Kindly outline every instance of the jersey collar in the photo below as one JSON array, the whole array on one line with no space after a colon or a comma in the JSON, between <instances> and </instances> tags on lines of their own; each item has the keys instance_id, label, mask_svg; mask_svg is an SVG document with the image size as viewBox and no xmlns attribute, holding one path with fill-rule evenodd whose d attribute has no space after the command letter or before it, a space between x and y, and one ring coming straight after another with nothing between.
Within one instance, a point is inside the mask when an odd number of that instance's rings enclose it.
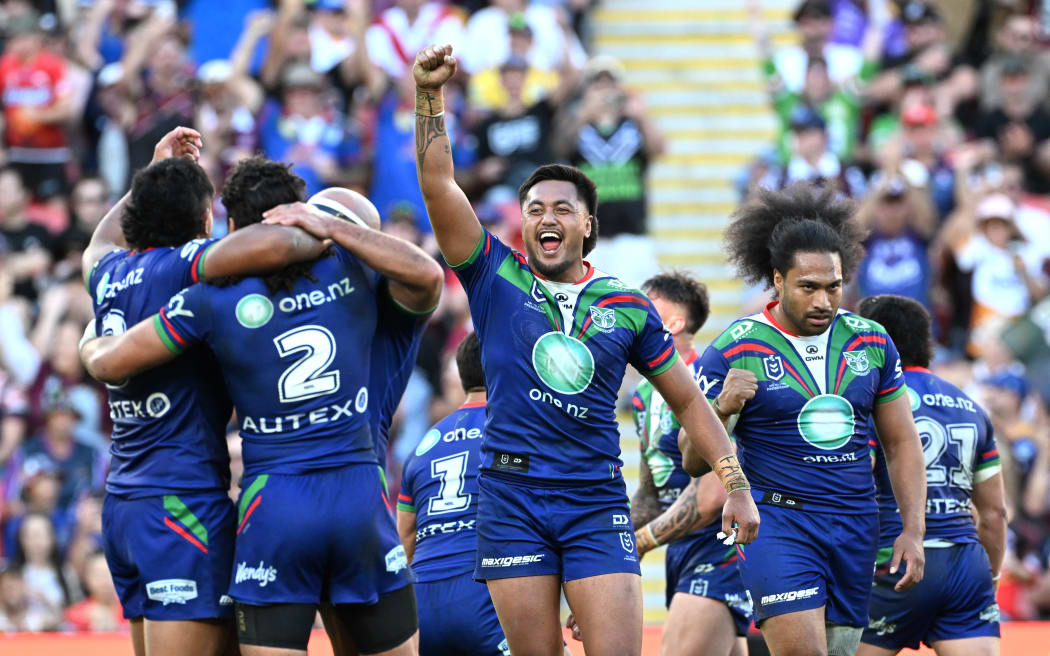
<instances>
[{"instance_id":1,"label":"jersey collar","mask_svg":"<svg viewBox=\"0 0 1050 656\"><path fill-rule=\"evenodd\" d=\"M916 372L920 372L929 374L933 374L929 369L925 367L917 366L911 365L913 366L907 366L903 367L904 371Z\"/></svg>"},{"instance_id":2,"label":"jersey collar","mask_svg":"<svg viewBox=\"0 0 1050 656\"><path fill-rule=\"evenodd\" d=\"M461 409L465 409L482 407L486 407L486 402L483 401L479 402L469 403L465 403L459 407Z\"/></svg>"},{"instance_id":3,"label":"jersey collar","mask_svg":"<svg viewBox=\"0 0 1050 656\"><path fill-rule=\"evenodd\" d=\"M559 283L564 284L578 285L586 282L592 278L596 270L588 261L583 260L583 263L586 267L586 271L582 278L572 283ZM557 283L557 281L550 281L534 269L530 267L531 273L536 277L546 282L553 282Z\"/></svg>"},{"instance_id":4,"label":"jersey collar","mask_svg":"<svg viewBox=\"0 0 1050 656\"><path fill-rule=\"evenodd\" d=\"M687 366L693 364L699 356L698 351L694 348L685 356L684 363Z\"/></svg>"},{"instance_id":5,"label":"jersey collar","mask_svg":"<svg viewBox=\"0 0 1050 656\"><path fill-rule=\"evenodd\" d=\"M771 311L776 306L781 302L779 300L768 303L763 311L763 314L768 321L776 328L782 332L792 337L798 337L800 336L781 325L775 318Z\"/></svg>"}]
</instances>

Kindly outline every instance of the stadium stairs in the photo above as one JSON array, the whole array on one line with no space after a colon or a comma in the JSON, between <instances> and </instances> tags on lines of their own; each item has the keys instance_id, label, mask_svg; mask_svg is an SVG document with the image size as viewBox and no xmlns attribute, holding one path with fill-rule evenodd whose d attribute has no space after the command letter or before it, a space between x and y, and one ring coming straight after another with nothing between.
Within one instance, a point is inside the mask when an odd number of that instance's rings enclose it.
<instances>
[{"instance_id":1,"label":"stadium stairs","mask_svg":"<svg viewBox=\"0 0 1050 656\"><path fill-rule=\"evenodd\" d=\"M594 16L594 51L618 57L626 69L627 84L643 93L648 107L666 138L666 153L650 168L649 219L661 266L688 267L708 285L712 301L711 316L699 339L705 345L738 316L742 289L721 253L721 234L737 200L734 180L746 163L774 139L774 121L759 75L759 67L745 0L603 0ZM642 563L646 623L661 623L664 617L664 548L646 556ZM796 0L762 0L763 14L777 46L793 42L789 22ZM628 418L621 426L626 481L632 492L638 481L638 444Z\"/></svg>"}]
</instances>

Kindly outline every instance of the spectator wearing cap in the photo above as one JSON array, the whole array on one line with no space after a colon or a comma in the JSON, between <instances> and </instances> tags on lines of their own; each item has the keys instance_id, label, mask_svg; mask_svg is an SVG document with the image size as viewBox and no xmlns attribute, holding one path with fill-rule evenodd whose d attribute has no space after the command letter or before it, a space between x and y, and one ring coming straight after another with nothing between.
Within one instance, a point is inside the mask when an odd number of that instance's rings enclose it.
<instances>
[{"instance_id":1,"label":"spectator wearing cap","mask_svg":"<svg viewBox=\"0 0 1050 656\"><path fill-rule=\"evenodd\" d=\"M976 96L978 85L977 74L961 54L954 54L940 13L935 5L926 0L907 0L901 8L900 20L903 25L907 49L902 53L884 57L881 64L881 72L870 85L869 92L872 99L878 102L893 103L899 99L908 80L920 77L934 81L935 106L942 116L951 115L959 103Z\"/></svg>"},{"instance_id":2,"label":"spectator wearing cap","mask_svg":"<svg viewBox=\"0 0 1050 656\"><path fill-rule=\"evenodd\" d=\"M563 8L548 4L523 0L490 0L490 6L476 12L467 23L462 45L458 55L465 70L472 74L501 65L511 53L511 39L510 26L512 18L520 14L531 30L533 41L527 58L531 66L540 70L556 70L563 66L563 58L569 56L575 69L585 65L587 57L579 40L571 28L568 17Z\"/></svg>"},{"instance_id":3,"label":"spectator wearing cap","mask_svg":"<svg viewBox=\"0 0 1050 656\"><path fill-rule=\"evenodd\" d=\"M989 154L994 154L1006 161L1016 161L1025 168L1025 188L1032 193L1050 193L1050 182L1047 178L1050 165L1050 114L1034 101L1030 93L1031 81L1025 61L1019 58L1012 58L1003 64L1000 83L1001 103L998 107L981 115L975 130L975 136L983 142Z\"/></svg>"},{"instance_id":4,"label":"spectator wearing cap","mask_svg":"<svg viewBox=\"0 0 1050 656\"><path fill-rule=\"evenodd\" d=\"M904 104L897 119L897 128L883 140L883 145L877 152L876 158L884 168L898 169L911 186L927 190L936 207L938 219L946 218L955 207L955 172L946 155L947 145L950 141L935 109L931 103L916 98ZM891 129L887 123L884 128Z\"/></svg>"},{"instance_id":5,"label":"spectator wearing cap","mask_svg":"<svg viewBox=\"0 0 1050 656\"><path fill-rule=\"evenodd\" d=\"M1050 53L1039 46L1039 26L1033 17L1025 13L1012 13L1005 19L995 35L995 50L980 68L980 103L982 111L990 111L1000 106L1003 100L1001 87L1005 66L1015 60L1022 60L1029 75L1029 84L1028 91L1034 104L1042 104L1050 102Z\"/></svg>"},{"instance_id":6,"label":"spectator wearing cap","mask_svg":"<svg viewBox=\"0 0 1050 656\"><path fill-rule=\"evenodd\" d=\"M42 198L65 194L67 183L67 167L72 157L67 138L65 124L73 119L75 108L66 77L66 66L62 57L46 49L38 15L34 11L14 16L6 28L7 42L0 60L0 96L3 100L4 146L7 161L19 170L31 194Z\"/></svg>"},{"instance_id":7,"label":"spectator wearing cap","mask_svg":"<svg viewBox=\"0 0 1050 656\"><path fill-rule=\"evenodd\" d=\"M1043 292L1040 272L1030 270L1022 256L1025 241L1014 220L1016 207L1010 198L1000 192L994 192L981 199L974 209L963 205L945 226L942 235L944 242L952 252L957 266L963 272L972 273L971 291L973 303L970 320L971 337L986 325L995 325L1004 320L1020 317ZM971 348L979 347L978 340L971 339Z\"/></svg>"},{"instance_id":8,"label":"spectator wearing cap","mask_svg":"<svg viewBox=\"0 0 1050 656\"><path fill-rule=\"evenodd\" d=\"M596 184L598 195L599 242L602 246L591 258L596 266L637 286L655 272L655 252L652 241L648 238L646 176L650 163L663 152L663 137L648 113L641 95L623 85L623 68L619 61L606 55L591 58L584 71L584 93L578 107L567 109L561 123L561 134L556 140L556 154L563 157L586 173Z\"/></svg>"},{"instance_id":9,"label":"spectator wearing cap","mask_svg":"<svg viewBox=\"0 0 1050 656\"><path fill-rule=\"evenodd\" d=\"M531 69L527 60L518 56L513 56L500 67L500 80L506 100L497 110L479 123L475 130L477 145L477 163L474 169L481 189L502 185L515 189L539 166L553 160L550 143L554 128L555 113L575 87L576 73L570 69L562 71L560 85L549 94L545 94L530 103L525 100L525 89Z\"/></svg>"},{"instance_id":10,"label":"spectator wearing cap","mask_svg":"<svg viewBox=\"0 0 1050 656\"><path fill-rule=\"evenodd\" d=\"M275 160L292 163L294 171L306 181L306 192L309 197L327 186L345 186L351 183L346 170L361 159L360 141L347 129L345 121L333 105L327 80L315 71L306 62L297 62L286 68L281 81L281 101L269 100L260 117L260 145L265 156Z\"/></svg>"},{"instance_id":11,"label":"spectator wearing cap","mask_svg":"<svg viewBox=\"0 0 1050 656\"><path fill-rule=\"evenodd\" d=\"M525 78L522 85L521 100L530 106L556 89L561 78L558 71L537 69L527 62L533 43L532 30L522 14L514 14L509 21L510 45L510 53L507 59L498 67L489 68L478 72L471 76L469 86L469 95L471 108L483 114L502 108L509 101L507 89L503 79L503 72L507 66L520 67L520 62L525 61ZM565 64L569 65L568 70L575 71L571 66L572 57L566 57L560 70L566 70Z\"/></svg>"},{"instance_id":12,"label":"spectator wearing cap","mask_svg":"<svg viewBox=\"0 0 1050 656\"><path fill-rule=\"evenodd\" d=\"M374 23L366 32L365 41L369 57L375 66L386 73L391 79L396 80L410 72L416 53L432 44L451 44L458 55L458 50L463 43L463 24L461 16L451 7L443 2L420 0L395 0L394 5L379 14Z\"/></svg>"},{"instance_id":13,"label":"spectator wearing cap","mask_svg":"<svg viewBox=\"0 0 1050 656\"><path fill-rule=\"evenodd\" d=\"M791 154L791 116L800 105L807 105L816 109L826 123L830 150L842 161L850 161L859 138L861 111L863 107L862 95L864 86L873 79L878 70L878 60L881 54L883 24L873 20L869 22L864 38L863 62L856 75L838 82L832 81L828 62L822 55L809 57L806 62L804 81L800 90L792 90L780 74L765 24L757 10L757 3L753 3L751 21L760 55L761 69L774 110L781 122L778 140L778 152L781 164L786 164Z\"/></svg>"},{"instance_id":14,"label":"spectator wearing cap","mask_svg":"<svg viewBox=\"0 0 1050 656\"><path fill-rule=\"evenodd\" d=\"M911 187L902 175L880 173L879 178L870 190L857 211L857 221L870 232L865 242L865 256L857 270L857 296L861 298L881 294L893 294L913 298L929 308L931 276L927 246L937 226L936 210L924 189Z\"/></svg>"},{"instance_id":15,"label":"spectator wearing cap","mask_svg":"<svg viewBox=\"0 0 1050 656\"><path fill-rule=\"evenodd\" d=\"M791 154L786 165L781 167L772 167L759 182L760 186L770 189L781 189L797 182L806 182L829 187L845 193L849 190L846 177L846 169L841 161L829 148L825 121L814 108L801 104L790 116L790 125L792 133Z\"/></svg>"},{"instance_id":16,"label":"spectator wearing cap","mask_svg":"<svg viewBox=\"0 0 1050 656\"><path fill-rule=\"evenodd\" d=\"M792 93L801 94L805 86L810 59L819 59L826 62L828 78L833 85L843 84L860 73L863 61L861 51L854 46L830 42L833 26L832 6L830 0L801 0L793 15L794 26L801 40L801 45L780 48L772 56L773 66L785 89ZM760 11L758 0L751 0L752 12Z\"/></svg>"}]
</instances>

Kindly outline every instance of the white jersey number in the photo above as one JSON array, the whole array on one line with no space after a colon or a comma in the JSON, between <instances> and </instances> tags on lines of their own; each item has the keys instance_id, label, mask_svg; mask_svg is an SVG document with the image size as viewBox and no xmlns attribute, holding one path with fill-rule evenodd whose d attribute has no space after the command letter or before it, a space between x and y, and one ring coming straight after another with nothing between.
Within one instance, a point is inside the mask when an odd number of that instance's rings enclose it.
<instances>
[{"instance_id":1,"label":"white jersey number","mask_svg":"<svg viewBox=\"0 0 1050 656\"><path fill-rule=\"evenodd\" d=\"M303 356L285 370L278 381L278 392L281 403L289 403L317 397L336 392L340 386L340 374L339 370L324 372L334 360L336 349L335 338L329 330L321 326L307 325L290 330L273 339L280 357L284 358L295 353L303 352Z\"/></svg>"},{"instance_id":2,"label":"white jersey number","mask_svg":"<svg viewBox=\"0 0 1050 656\"><path fill-rule=\"evenodd\" d=\"M464 494L465 478L469 457L469 451L465 451L434 460L431 464L431 478L440 478L441 484L439 494L428 499L428 514L436 515L466 510L470 506L472 494L468 493Z\"/></svg>"},{"instance_id":3,"label":"white jersey number","mask_svg":"<svg viewBox=\"0 0 1050 656\"><path fill-rule=\"evenodd\" d=\"M976 454L976 447L978 432L977 426L972 423L952 424L947 427L928 417L920 417L915 423L923 444L923 448L928 486L944 485L950 481L952 485L964 490L972 490L973 478L973 467ZM955 446L956 457L961 466L948 468L942 465L935 464L946 451L949 446Z\"/></svg>"}]
</instances>

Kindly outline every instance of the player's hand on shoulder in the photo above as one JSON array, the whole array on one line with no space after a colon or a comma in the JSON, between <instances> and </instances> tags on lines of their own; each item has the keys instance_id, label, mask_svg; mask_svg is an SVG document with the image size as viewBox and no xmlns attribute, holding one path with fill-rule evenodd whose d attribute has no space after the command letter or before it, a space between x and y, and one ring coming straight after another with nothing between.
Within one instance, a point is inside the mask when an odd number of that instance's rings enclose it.
<instances>
[{"instance_id":1,"label":"player's hand on shoulder","mask_svg":"<svg viewBox=\"0 0 1050 656\"><path fill-rule=\"evenodd\" d=\"M735 533L735 537L732 543L743 544L751 544L758 535L760 520L759 512L749 489L735 490L729 494L723 507L722 520L722 531L727 537Z\"/></svg>"},{"instance_id":2,"label":"player's hand on shoulder","mask_svg":"<svg viewBox=\"0 0 1050 656\"><path fill-rule=\"evenodd\" d=\"M746 403L755 396L758 388L757 378L753 371L733 368L728 371L722 385L722 390L716 400L716 410L724 417L733 415L741 412Z\"/></svg>"},{"instance_id":3,"label":"player's hand on shoulder","mask_svg":"<svg viewBox=\"0 0 1050 656\"><path fill-rule=\"evenodd\" d=\"M277 206L264 212L264 224L290 226L298 227L315 237L322 240L330 238L333 228L333 222L340 220L304 202L297 202Z\"/></svg>"},{"instance_id":4,"label":"player's hand on shoulder","mask_svg":"<svg viewBox=\"0 0 1050 656\"><path fill-rule=\"evenodd\" d=\"M155 146L154 154L151 164L173 157L185 157L194 161L198 160L202 146L202 139L200 133L190 128L180 126L165 134Z\"/></svg>"},{"instance_id":5,"label":"player's hand on shoulder","mask_svg":"<svg viewBox=\"0 0 1050 656\"><path fill-rule=\"evenodd\" d=\"M457 69L457 62L452 53L452 46L447 44L440 46L432 45L425 48L417 54L412 70L416 86L422 89L438 89L454 75Z\"/></svg>"},{"instance_id":6,"label":"player's hand on shoulder","mask_svg":"<svg viewBox=\"0 0 1050 656\"><path fill-rule=\"evenodd\" d=\"M902 532L896 539L893 546L893 553L889 573L896 573L902 561L906 564L906 570L903 577L894 585L895 591L901 592L911 588L923 579L925 559L924 550L921 537L909 532Z\"/></svg>"}]
</instances>

